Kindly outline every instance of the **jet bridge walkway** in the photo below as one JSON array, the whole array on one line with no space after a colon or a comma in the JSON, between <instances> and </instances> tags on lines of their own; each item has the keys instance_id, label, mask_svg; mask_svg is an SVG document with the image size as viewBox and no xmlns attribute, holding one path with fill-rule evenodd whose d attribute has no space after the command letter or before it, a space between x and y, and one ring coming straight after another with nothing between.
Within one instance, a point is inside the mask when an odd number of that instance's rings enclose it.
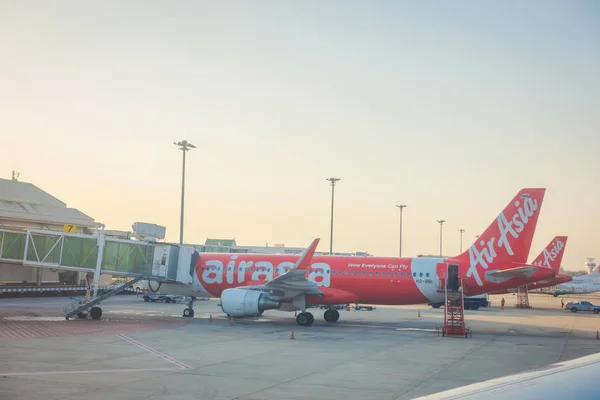
<instances>
[{"instance_id":1,"label":"jet bridge walkway","mask_svg":"<svg viewBox=\"0 0 600 400\"><path fill-rule=\"evenodd\" d=\"M134 240L126 240L106 237L103 231L97 231L94 235L76 234L45 230L37 230L15 231L0 229L0 262L56 270L69 270L93 273L93 288L89 281L90 290L84 300L70 303L63 308L67 319L75 315L83 316L88 308L93 319L101 317L101 309L97 306L100 302L124 290L143 279L166 283L189 284L193 281L195 248L188 246L181 246L164 243L156 243ZM115 276L130 277L134 279L102 295L98 293L100 277L103 273Z\"/></svg>"}]
</instances>

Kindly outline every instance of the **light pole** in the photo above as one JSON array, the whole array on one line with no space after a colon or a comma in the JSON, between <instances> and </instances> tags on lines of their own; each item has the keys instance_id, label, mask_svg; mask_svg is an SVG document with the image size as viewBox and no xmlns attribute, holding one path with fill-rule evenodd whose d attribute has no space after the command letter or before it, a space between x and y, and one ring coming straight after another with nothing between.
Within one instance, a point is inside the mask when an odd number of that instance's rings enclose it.
<instances>
[{"instance_id":1,"label":"light pole","mask_svg":"<svg viewBox=\"0 0 600 400\"><path fill-rule=\"evenodd\" d=\"M336 182L340 180L340 178L336 178L332 177L331 178L327 178L326 180L331 182L332 191L331 198L331 212L330 233L330 255L332 255L333 235L333 228L334 206L334 190Z\"/></svg>"},{"instance_id":2,"label":"light pole","mask_svg":"<svg viewBox=\"0 0 600 400\"><path fill-rule=\"evenodd\" d=\"M461 228L461 229L457 230L460 232L460 253L462 253L462 247L463 249L462 244L463 234L465 231L465 230Z\"/></svg>"},{"instance_id":3,"label":"light pole","mask_svg":"<svg viewBox=\"0 0 600 400\"><path fill-rule=\"evenodd\" d=\"M396 207L398 207L400 211L400 215L399 232L399 257L403 256L402 255L402 221L403 209L408 206L406 205L396 205Z\"/></svg>"},{"instance_id":4,"label":"light pole","mask_svg":"<svg viewBox=\"0 0 600 400\"><path fill-rule=\"evenodd\" d=\"M184 205L185 183L185 170L186 152L197 147L185 140L178 142L174 142L175 145L179 147L183 154L182 175L181 203L180 224L180 245L183 245L183 240L184 218Z\"/></svg>"},{"instance_id":5,"label":"light pole","mask_svg":"<svg viewBox=\"0 0 600 400\"><path fill-rule=\"evenodd\" d=\"M443 220L437 220L437 221L440 225L440 251L439 256L442 257L442 231L443 223L447 221Z\"/></svg>"}]
</instances>

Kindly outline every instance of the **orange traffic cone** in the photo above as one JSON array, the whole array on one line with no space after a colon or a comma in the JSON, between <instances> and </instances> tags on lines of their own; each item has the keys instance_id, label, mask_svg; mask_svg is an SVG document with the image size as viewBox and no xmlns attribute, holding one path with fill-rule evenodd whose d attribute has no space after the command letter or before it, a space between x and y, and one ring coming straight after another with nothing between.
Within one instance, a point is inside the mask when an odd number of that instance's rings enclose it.
<instances>
[{"instance_id":1,"label":"orange traffic cone","mask_svg":"<svg viewBox=\"0 0 600 400\"><path fill-rule=\"evenodd\" d=\"M209 322L212 322L212 314L210 314L209 318Z\"/></svg>"},{"instance_id":2,"label":"orange traffic cone","mask_svg":"<svg viewBox=\"0 0 600 400\"><path fill-rule=\"evenodd\" d=\"M292 329L290 337L291 340L294 340L295 339L294 330Z\"/></svg>"}]
</instances>

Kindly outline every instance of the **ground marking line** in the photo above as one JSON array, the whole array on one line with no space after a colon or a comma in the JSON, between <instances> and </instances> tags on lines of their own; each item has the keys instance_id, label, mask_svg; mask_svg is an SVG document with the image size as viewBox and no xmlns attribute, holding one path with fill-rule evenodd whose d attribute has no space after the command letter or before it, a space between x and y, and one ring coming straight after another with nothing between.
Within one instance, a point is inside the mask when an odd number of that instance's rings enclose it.
<instances>
[{"instance_id":1,"label":"ground marking line","mask_svg":"<svg viewBox=\"0 0 600 400\"><path fill-rule=\"evenodd\" d=\"M178 366L182 369L192 369L192 367L173 358L156 350L149 347L126 336L121 334L117 334L118 337L133 344L154 354Z\"/></svg>"},{"instance_id":2,"label":"ground marking line","mask_svg":"<svg viewBox=\"0 0 600 400\"><path fill-rule=\"evenodd\" d=\"M91 370L69 371L58 371L36 372L29 372L7 373L1 373L0 371L0 376L4 377L9 376L24 376L47 375L76 374L103 373L110 373L133 372L160 371L171 371L178 370L175 368L157 368L153 369L125 369L103 370Z\"/></svg>"}]
</instances>

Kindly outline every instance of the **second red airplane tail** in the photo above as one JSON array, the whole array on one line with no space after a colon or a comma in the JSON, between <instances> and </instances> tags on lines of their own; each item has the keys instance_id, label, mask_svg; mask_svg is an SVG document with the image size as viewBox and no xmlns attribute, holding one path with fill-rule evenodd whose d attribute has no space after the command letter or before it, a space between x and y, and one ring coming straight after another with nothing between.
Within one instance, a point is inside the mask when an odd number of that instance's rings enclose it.
<instances>
[{"instance_id":1,"label":"second red airplane tail","mask_svg":"<svg viewBox=\"0 0 600 400\"><path fill-rule=\"evenodd\" d=\"M544 267L550 268L558 274L561 264L568 238L567 236L556 236L537 257L532 264L535 265L546 266Z\"/></svg>"}]
</instances>

